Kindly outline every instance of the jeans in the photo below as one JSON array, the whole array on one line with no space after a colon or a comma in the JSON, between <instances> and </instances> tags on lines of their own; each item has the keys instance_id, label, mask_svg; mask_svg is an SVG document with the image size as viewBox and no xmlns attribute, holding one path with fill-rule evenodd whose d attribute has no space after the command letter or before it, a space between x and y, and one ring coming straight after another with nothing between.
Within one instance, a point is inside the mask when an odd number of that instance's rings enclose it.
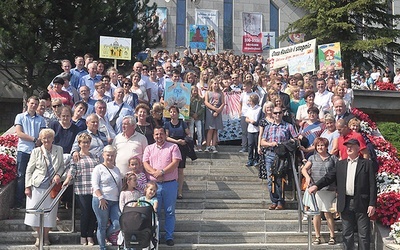
<instances>
[{"instance_id":1,"label":"jeans","mask_svg":"<svg viewBox=\"0 0 400 250\"><path fill-rule=\"evenodd\" d=\"M25 192L25 176L28 163L30 158L30 154L19 151L17 153L17 178L16 193L15 198L14 207L19 207L24 206Z\"/></svg>"},{"instance_id":2,"label":"jeans","mask_svg":"<svg viewBox=\"0 0 400 250\"><path fill-rule=\"evenodd\" d=\"M97 219L98 224L97 233L97 239L101 250L106 250L106 246L105 241L111 234L120 230L119 220L121 213L119 209L119 205L118 201L113 201L107 200L108 204L107 205L107 209L103 210L99 208L99 201L97 197L93 197L92 202L92 207ZM107 227L109 221L112 223ZM176 191L175 194L176 197Z\"/></svg>"},{"instance_id":3,"label":"jeans","mask_svg":"<svg viewBox=\"0 0 400 250\"><path fill-rule=\"evenodd\" d=\"M247 132L248 124L245 120L246 117L245 116L241 116L240 119L241 129L242 135L241 137L242 141L241 145L243 149L247 149L248 145L247 136Z\"/></svg>"},{"instance_id":4,"label":"jeans","mask_svg":"<svg viewBox=\"0 0 400 250\"><path fill-rule=\"evenodd\" d=\"M275 178L274 183L272 182L271 172L271 167L274 161L275 155L276 154L272 151L267 151L265 155L265 163L267 172L268 180L267 178L267 183L269 190L270 194L270 198L273 204L279 204L284 205L284 201L282 196L283 192L281 184L282 184L282 178ZM272 192L272 185L274 184L274 188L274 192Z\"/></svg>"},{"instance_id":5,"label":"jeans","mask_svg":"<svg viewBox=\"0 0 400 250\"><path fill-rule=\"evenodd\" d=\"M192 117L189 124L190 133L192 138L194 138L194 129L196 126L197 140L197 145L200 146L202 145L202 121L200 120L194 120Z\"/></svg>"},{"instance_id":6,"label":"jeans","mask_svg":"<svg viewBox=\"0 0 400 250\"><path fill-rule=\"evenodd\" d=\"M93 210L92 205L92 203L93 195L91 194L87 195L77 195L78 200L80 205L81 213L80 219L81 233L81 237L93 237L94 235L94 231L96 227L96 217Z\"/></svg>"},{"instance_id":7,"label":"jeans","mask_svg":"<svg viewBox=\"0 0 400 250\"><path fill-rule=\"evenodd\" d=\"M248 161L250 161L254 163L257 161L258 161L259 156L258 155L258 142L259 132L255 132L257 133L249 133L247 134L248 142Z\"/></svg>"},{"instance_id":8,"label":"jeans","mask_svg":"<svg viewBox=\"0 0 400 250\"><path fill-rule=\"evenodd\" d=\"M158 187L157 193L158 205L158 215L161 216L161 209L164 208L165 222L164 229L166 233L165 238L166 240L173 239L173 235L175 228L175 211L176 201L177 197L178 185L177 181L173 181L171 182L161 183L157 183Z\"/></svg>"}]
</instances>

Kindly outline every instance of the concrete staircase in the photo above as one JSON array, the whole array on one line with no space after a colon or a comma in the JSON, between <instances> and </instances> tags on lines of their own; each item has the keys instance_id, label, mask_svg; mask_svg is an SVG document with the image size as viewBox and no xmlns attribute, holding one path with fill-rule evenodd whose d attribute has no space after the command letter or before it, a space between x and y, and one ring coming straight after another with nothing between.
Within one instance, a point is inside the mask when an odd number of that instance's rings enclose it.
<instances>
[{"instance_id":1,"label":"concrete staircase","mask_svg":"<svg viewBox=\"0 0 400 250\"><path fill-rule=\"evenodd\" d=\"M176 213L177 219L175 235L175 247L169 247L161 242L159 249L308 249L307 242L307 223L303 222L303 232L298 232L298 223L297 202L292 200L292 192L286 192L287 204L287 209L282 211L268 211L269 199L265 182L261 181L258 177L258 169L254 167L245 167L247 155L239 153L239 146L218 146L219 153L215 154L205 153L198 153L199 159L191 163L189 158L185 172L184 200L178 200ZM36 249L33 245L34 237L31 229L23 224L23 212L15 211L9 220L0 221L0 250L7 249ZM98 246L91 247L79 245L80 233L65 233L70 227L71 222L69 221L71 210L59 209L59 216L61 220L50 236L54 244L44 249L98 249ZM325 243L312 248L316 249L341 249L341 245L337 244L332 247ZM323 242L327 242L329 238L327 227L324 221L322 228ZM341 243L341 236L339 231L336 237L337 241ZM339 221L335 228L340 231L341 227ZM161 219L161 230L163 227L163 220ZM78 222L77 230L79 230L79 220ZM117 247L110 247L111 250Z\"/></svg>"}]
</instances>

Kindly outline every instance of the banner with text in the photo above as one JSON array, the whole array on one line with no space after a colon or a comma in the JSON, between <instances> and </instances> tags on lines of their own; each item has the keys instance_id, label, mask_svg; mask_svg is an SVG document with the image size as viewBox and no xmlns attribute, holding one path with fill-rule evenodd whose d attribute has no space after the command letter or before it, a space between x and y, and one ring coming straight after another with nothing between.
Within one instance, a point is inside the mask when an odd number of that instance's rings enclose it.
<instances>
[{"instance_id":1,"label":"banner with text","mask_svg":"<svg viewBox=\"0 0 400 250\"><path fill-rule=\"evenodd\" d=\"M321 70L325 70L329 66L334 66L336 71L342 69L341 53L340 44L339 42L336 43L326 44L318 46L318 50L319 68Z\"/></svg>"},{"instance_id":2,"label":"banner with text","mask_svg":"<svg viewBox=\"0 0 400 250\"><path fill-rule=\"evenodd\" d=\"M218 10L214 10L196 9L195 12L195 24L198 25L207 25L208 31L207 29L208 34L206 42L207 46L207 50L212 53L214 52L218 54Z\"/></svg>"},{"instance_id":3,"label":"banner with text","mask_svg":"<svg viewBox=\"0 0 400 250\"><path fill-rule=\"evenodd\" d=\"M312 39L303 43L281 48L270 50L269 56L270 64L270 68L273 69L289 66L289 62L294 69L299 68L300 72L295 73L303 73L313 71L315 70L316 41L316 39ZM300 68L295 65L303 64L307 64Z\"/></svg>"},{"instance_id":4,"label":"banner with text","mask_svg":"<svg viewBox=\"0 0 400 250\"><path fill-rule=\"evenodd\" d=\"M263 38L262 29L262 13L254 13L242 12L243 30L242 52L247 53L262 53L262 48L263 50L262 43Z\"/></svg>"}]
</instances>

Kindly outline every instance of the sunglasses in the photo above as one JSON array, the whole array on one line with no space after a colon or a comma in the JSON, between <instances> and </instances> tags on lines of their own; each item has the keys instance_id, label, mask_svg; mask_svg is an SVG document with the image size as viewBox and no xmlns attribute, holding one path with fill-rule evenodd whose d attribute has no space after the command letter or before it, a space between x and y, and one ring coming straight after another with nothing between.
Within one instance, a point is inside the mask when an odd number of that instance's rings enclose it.
<instances>
[{"instance_id":1,"label":"sunglasses","mask_svg":"<svg viewBox=\"0 0 400 250\"><path fill-rule=\"evenodd\" d=\"M51 107L55 108L63 106L61 105L63 104L59 104L58 105L54 105Z\"/></svg>"},{"instance_id":2,"label":"sunglasses","mask_svg":"<svg viewBox=\"0 0 400 250\"><path fill-rule=\"evenodd\" d=\"M273 112L273 114L282 114L284 112Z\"/></svg>"}]
</instances>

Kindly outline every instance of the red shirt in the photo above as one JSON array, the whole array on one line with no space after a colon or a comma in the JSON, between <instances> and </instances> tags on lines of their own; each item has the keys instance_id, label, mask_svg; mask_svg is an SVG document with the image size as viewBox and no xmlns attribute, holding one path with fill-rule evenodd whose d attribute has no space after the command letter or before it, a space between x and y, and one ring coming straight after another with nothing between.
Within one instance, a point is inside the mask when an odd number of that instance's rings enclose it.
<instances>
[{"instance_id":1,"label":"red shirt","mask_svg":"<svg viewBox=\"0 0 400 250\"><path fill-rule=\"evenodd\" d=\"M366 143L361 134L353 131L351 131L345 136L339 136L338 141L338 145L339 155L340 159L347 159L348 155L347 154L347 147L342 144L350 139L356 139L359 141L360 145L360 151L366 149Z\"/></svg>"},{"instance_id":2,"label":"red shirt","mask_svg":"<svg viewBox=\"0 0 400 250\"><path fill-rule=\"evenodd\" d=\"M71 95L66 91L63 91L60 93L55 92L57 91L51 90L50 89L49 93L51 97L51 99L57 99L55 98L61 99L62 102L64 106L68 105L69 106L72 108L72 107L74 103L73 103Z\"/></svg>"}]
</instances>

